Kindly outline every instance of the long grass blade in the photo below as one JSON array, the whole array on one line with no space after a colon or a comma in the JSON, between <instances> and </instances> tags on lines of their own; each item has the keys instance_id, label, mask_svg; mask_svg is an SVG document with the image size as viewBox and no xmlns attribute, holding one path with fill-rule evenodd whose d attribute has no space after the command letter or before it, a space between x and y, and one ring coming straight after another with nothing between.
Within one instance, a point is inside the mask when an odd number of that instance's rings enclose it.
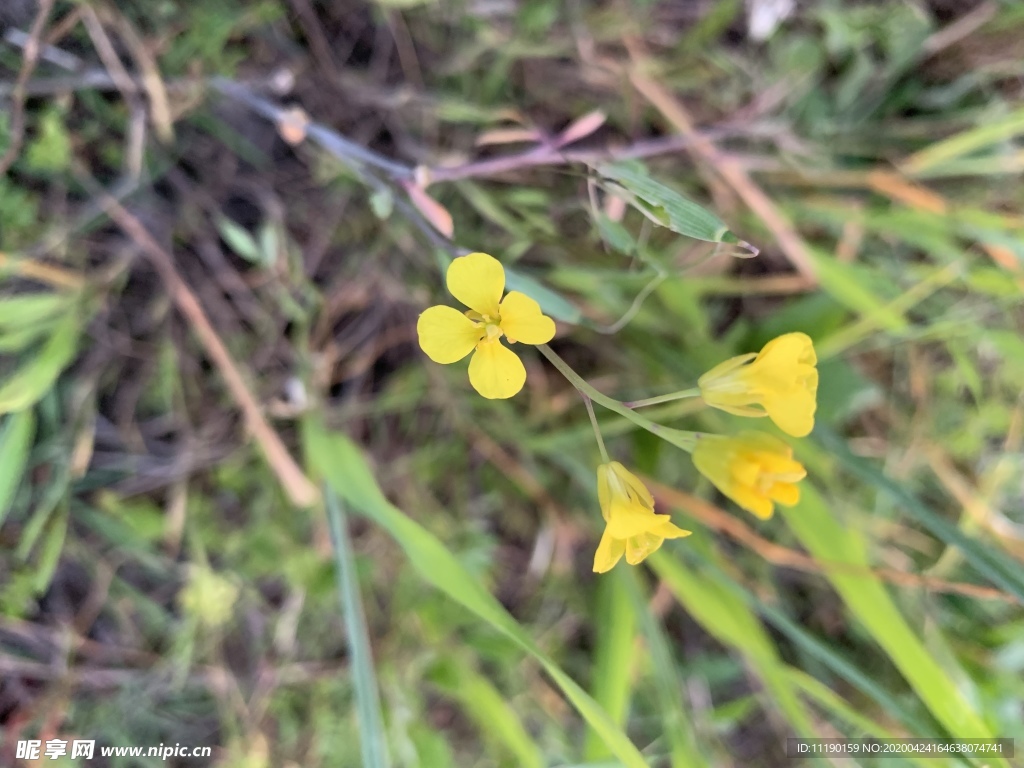
<instances>
[{"instance_id":1,"label":"long grass blade","mask_svg":"<svg viewBox=\"0 0 1024 768\"><path fill-rule=\"evenodd\" d=\"M353 552L348 533L343 505L330 487L325 486L324 497L335 557L339 599L346 629L360 730L360 741L363 768L389 768L390 764L380 701L368 631L358 585Z\"/></svg>"},{"instance_id":2,"label":"long grass blade","mask_svg":"<svg viewBox=\"0 0 1024 768\"><path fill-rule=\"evenodd\" d=\"M360 450L344 435L325 431L319 417L313 414L303 421L303 437L307 460L312 470L326 478L341 498L384 528L394 538L423 579L445 593L509 639L523 651L536 659L588 724L599 733L614 755L628 768L647 768L647 762L638 749L600 706L556 663L540 649L527 632L473 576L439 539L403 513L385 498Z\"/></svg>"}]
</instances>

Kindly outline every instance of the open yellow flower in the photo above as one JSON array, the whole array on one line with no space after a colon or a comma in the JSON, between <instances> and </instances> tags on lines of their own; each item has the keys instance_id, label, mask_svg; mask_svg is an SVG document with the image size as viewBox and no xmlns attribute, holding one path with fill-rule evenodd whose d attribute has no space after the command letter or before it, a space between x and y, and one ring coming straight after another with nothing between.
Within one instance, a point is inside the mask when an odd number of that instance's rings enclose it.
<instances>
[{"instance_id":1,"label":"open yellow flower","mask_svg":"<svg viewBox=\"0 0 1024 768\"><path fill-rule=\"evenodd\" d=\"M469 367L470 382L479 394L490 399L510 398L522 389L526 378L526 370L518 356L499 341L504 334L509 343L544 344L553 338L556 329L553 320L542 314L539 303L522 293L511 291L502 300L505 284L505 272L500 262L488 254L473 253L453 260L447 272L447 286L454 297L471 309L463 313L449 306L433 306L424 311L418 319L417 328L420 346L433 361L444 364L457 362L473 352Z\"/></svg>"},{"instance_id":2,"label":"open yellow flower","mask_svg":"<svg viewBox=\"0 0 1024 768\"><path fill-rule=\"evenodd\" d=\"M666 538L680 538L690 535L690 531L681 529L670 522L670 515L654 514L654 499L642 482L619 462L611 462L599 466L597 472L599 501L606 528L596 551L593 568L594 572L603 573L611 569L625 553L628 564L637 565L660 547Z\"/></svg>"},{"instance_id":3,"label":"open yellow flower","mask_svg":"<svg viewBox=\"0 0 1024 768\"><path fill-rule=\"evenodd\" d=\"M704 435L697 442L691 457L695 467L724 494L744 509L763 519L769 519L774 511L774 501L789 507L799 502L800 492L796 483L806 476L806 469L792 457L792 449L781 440L765 432L745 431L734 436Z\"/></svg>"},{"instance_id":4,"label":"open yellow flower","mask_svg":"<svg viewBox=\"0 0 1024 768\"><path fill-rule=\"evenodd\" d=\"M769 341L760 352L737 356L718 365L703 375L698 381L702 398L709 405L740 416L768 416L783 431L795 437L804 437L813 429L818 381L817 362L812 340L805 333L788 333Z\"/></svg>"}]
</instances>

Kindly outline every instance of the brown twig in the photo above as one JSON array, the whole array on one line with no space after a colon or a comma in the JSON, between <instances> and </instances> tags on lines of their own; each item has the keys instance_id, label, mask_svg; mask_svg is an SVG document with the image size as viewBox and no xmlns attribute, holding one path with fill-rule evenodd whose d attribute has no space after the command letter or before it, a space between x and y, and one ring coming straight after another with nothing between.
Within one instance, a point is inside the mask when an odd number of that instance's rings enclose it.
<instances>
[{"instance_id":1,"label":"brown twig","mask_svg":"<svg viewBox=\"0 0 1024 768\"><path fill-rule=\"evenodd\" d=\"M38 12L29 32L29 38L25 41L22 63L11 98L12 104L9 131L10 143L0 160L0 175L4 175L16 159L21 147L24 135L24 110L26 94L26 86L40 56L40 41L45 26L54 4L55 0L40 0Z\"/></svg>"},{"instance_id":2,"label":"brown twig","mask_svg":"<svg viewBox=\"0 0 1024 768\"><path fill-rule=\"evenodd\" d=\"M579 163L585 164L632 159L638 159L671 153L692 147L699 138L722 138L749 132L749 127L725 126L706 130L694 135L677 135L637 142L624 147L595 150L564 151L552 146L541 146L517 154L472 162L448 168L430 168L426 172L428 183L448 182L471 178L491 177L532 167L545 166L558 166Z\"/></svg>"},{"instance_id":3,"label":"brown twig","mask_svg":"<svg viewBox=\"0 0 1024 768\"><path fill-rule=\"evenodd\" d=\"M28 258L19 258L0 251L0 272L10 271L21 277L49 284L59 288L80 289L84 283L81 277L58 267L51 266Z\"/></svg>"},{"instance_id":4,"label":"brown twig","mask_svg":"<svg viewBox=\"0 0 1024 768\"><path fill-rule=\"evenodd\" d=\"M710 503L685 492L665 486L648 478L643 479L656 497L661 499L669 506L685 510L710 528L719 531L752 550L772 564L818 574L838 573L882 580L902 586L921 588L931 592L959 594L978 599L997 600L1014 604L1021 603L1016 597L994 588L959 582L953 582L886 568L870 568L850 563L817 560L809 556L765 539L736 517Z\"/></svg>"},{"instance_id":5,"label":"brown twig","mask_svg":"<svg viewBox=\"0 0 1024 768\"><path fill-rule=\"evenodd\" d=\"M233 398L242 411L248 427L289 498L298 506L310 506L320 498L319 490L306 476L289 453L280 437L266 420L260 406L250 391L238 366L214 329L195 295L179 274L174 265L174 259L154 238L142 223L105 190L82 168L76 168L76 174L82 182L102 203L107 213L149 258L164 282L174 303L189 322L203 347L222 375Z\"/></svg>"}]
</instances>

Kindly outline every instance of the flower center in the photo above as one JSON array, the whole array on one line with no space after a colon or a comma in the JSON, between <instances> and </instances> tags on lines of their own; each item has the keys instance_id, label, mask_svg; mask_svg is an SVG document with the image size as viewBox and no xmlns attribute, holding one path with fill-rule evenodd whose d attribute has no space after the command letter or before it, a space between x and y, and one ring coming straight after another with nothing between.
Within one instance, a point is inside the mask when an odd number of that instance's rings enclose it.
<instances>
[{"instance_id":1,"label":"flower center","mask_svg":"<svg viewBox=\"0 0 1024 768\"><path fill-rule=\"evenodd\" d=\"M482 327L485 334L481 341L491 342L500 338L503 334L500 324L500 315L481 314L473 310L469 310L464 313L468 318L474 322L478 328Z\"/></svg>"}]
</instances>

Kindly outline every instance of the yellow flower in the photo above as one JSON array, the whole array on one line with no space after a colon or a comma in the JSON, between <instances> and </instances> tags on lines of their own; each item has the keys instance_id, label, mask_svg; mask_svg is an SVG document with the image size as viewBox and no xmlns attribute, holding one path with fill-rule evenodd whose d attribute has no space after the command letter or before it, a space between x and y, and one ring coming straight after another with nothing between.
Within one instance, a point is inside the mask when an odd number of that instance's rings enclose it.
<instances>
[{"instance_id":1,"label":"yellow flower","mask_svg":"<svg viewBox=\"0 0 1024 768\"><path fill-rule=\"evenodd\" d=\"M778 438L763 432L745 431L734 436L704 435L697 442L691 457L695 467L724 494L744 509L763 519L769 519L774 511L773 501L790 507L797 503L800 495L797 483L806 476L806 469L792 458L792 449Z\"/></svg>"},{"instance_id":2,"label":"yellow flower","mask_svg":"<svg viewBox=\"0 0 1024 768\"><path fill-rule=\"evenodd\" d=\"M702 398L709 405L740 416L768 416L783 431L795 437L804 437L813 429L818 381L818 373L815 367L817 360L811 339L804 333L788 333L769 341L760 352L738 356L725 361L704 374L698 381Z\"/></svg>"},{"instance_id":3,"label":"yellow flower","mask_svg":"<svg viewBox=\"0 0 1024 768\"><path fill-rule=\"evenodd\" d=\"M526 370L518 356L499 341L504 334L509 343L544 344L553 338L555 331L554 321L543 314L537 302L523 293L512 291L503 298L506 277L501 263L486 253L473 253L453 260L447 272L447 287L454 297L471 309L463 313L449 306L432 306L420 315L417 325L420 347L433 361L443 364L455 363L474 351L469 367L470 382L479 394L490 399L510 398L522 389L526 378Z\"/></svg>"},{"instance_id":4,"label":"yellow flower","mask_svg":"<svg viewBox=\"0 0 1024 768\"><path fill-rule=\"evenodd\" d=\"M637 565L660 547L666 538L680 538L690 535L690 531L680 529L670 522L670 515L654 514L654 499L642 482L619 462L612 462L599 466L597 472L599 501L606 528L596 551L593 568L594 572L603 573L611 569L625 553L628 564Z\"/></svg>"}]
</instances>

